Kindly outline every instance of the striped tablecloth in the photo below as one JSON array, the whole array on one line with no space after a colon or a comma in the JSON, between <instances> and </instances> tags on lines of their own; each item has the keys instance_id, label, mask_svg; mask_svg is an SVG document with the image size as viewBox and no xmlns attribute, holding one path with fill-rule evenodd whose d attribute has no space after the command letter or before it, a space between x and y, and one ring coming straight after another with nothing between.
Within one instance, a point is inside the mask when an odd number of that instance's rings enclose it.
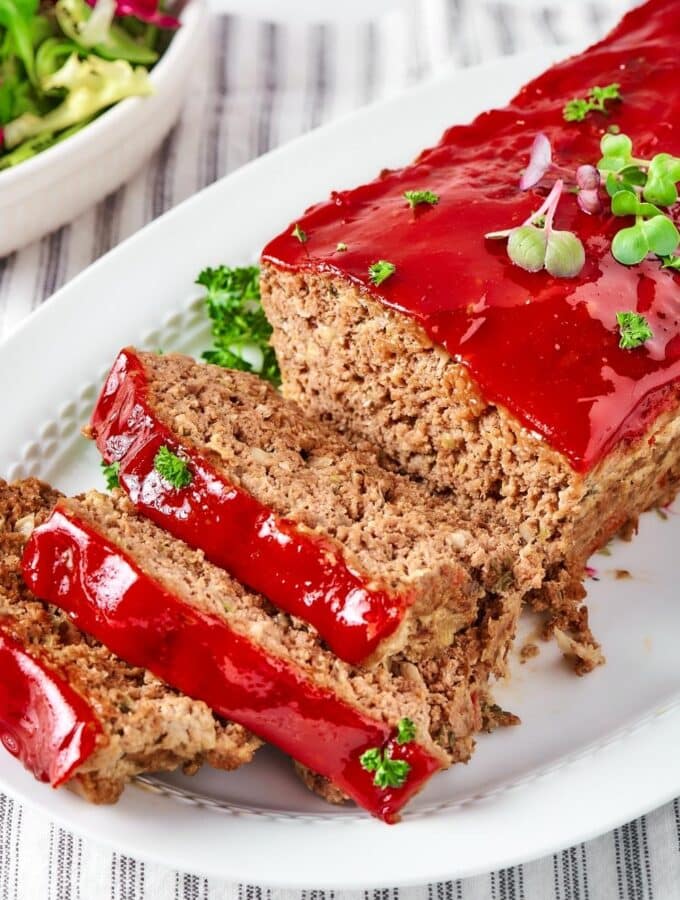
<instances>
[{"instance_id":1,"label":"striped tablecloth","mask_svg":"<svg viewBox=\"0 0 680 900\"><path fill-rule=\"evenodd\" d=\"M149 165L128 184L72 224L0 262L0 335L6 334L77 272L160 213L271 147L371 100L395 93L446 66L468 66L500 55L602 35L627 5L626 0L600 0L590 3L567 0L543 7L538 0L495 2L482 0L405 0L400 7L376 20L347 24L277 24L230 16L215 17L211 30L211 53L196 73L191 98L181 121ZM417 900L610 900L663 900L680 897L680 804L676 802L594 841L529 864L464 881L374 892L303 892L311 900L355 898ZM0 795L0 900L100 900L215 900L225 898L276 900L300 896L300 892L278 892L251 886L227 884L145 863L102 848L47 821L43 815ZM266 851L263 847L263 881L267 880ZM545 810L545 816L559 815L559 810Z\"/></svg>"}]
</instances>

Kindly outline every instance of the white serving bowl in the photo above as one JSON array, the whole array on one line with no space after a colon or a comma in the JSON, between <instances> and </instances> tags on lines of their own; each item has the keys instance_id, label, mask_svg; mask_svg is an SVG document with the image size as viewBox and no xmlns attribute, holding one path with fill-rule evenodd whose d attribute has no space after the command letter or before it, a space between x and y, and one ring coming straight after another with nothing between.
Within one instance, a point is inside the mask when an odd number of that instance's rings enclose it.
<instances>
[{"instance_id":1,"label":"white serving bowl","mask_svg":"<svg viewBox=\"0 0 680 900\"><path fill-rule=\"evenodd\" d=\"M107 111L80 132L13 168L0 172L0 257L5 255L69 222L128 180L158 147L178 117L190 82L190 74L205 34L207 10L203 0L190 0L180 16L182 25L150 75L156 93L147 97L126 99Z\"/></svg>"}]
</instances>

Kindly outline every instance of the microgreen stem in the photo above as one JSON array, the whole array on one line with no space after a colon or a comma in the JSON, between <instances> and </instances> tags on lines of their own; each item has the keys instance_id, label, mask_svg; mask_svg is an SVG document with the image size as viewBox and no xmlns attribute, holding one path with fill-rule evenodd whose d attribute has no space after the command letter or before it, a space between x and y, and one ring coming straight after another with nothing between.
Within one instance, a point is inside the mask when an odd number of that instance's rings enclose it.
<instances>
[{"instance_id":1,"label":"microgreen stem","mask_svg":"<svg viewBox=\"0 0 680 900\"><path fill-rule=\"evenodd\" d=\"M552 197L552 201L546 214L546 219L544 228L547 238L549 238L552 230L552 225L556 211L562 192L564 183L562 179L558 179L551 192Z\"/></svg>"},{"instance_id":2,"label":"microgreen stem","mask_svg":"<svg viewBox=\"0 0 680 900\"><path fill-rule=\"evenodd\" d=\"M535 224L537 220L544 216L546 217L544 228L547 236L549 236L557 206L559 202L563 188L564 183L562 179L558 179L553 186L540 208L530 215L522 224L525 225Z\"/></svg>"}]
</instances>

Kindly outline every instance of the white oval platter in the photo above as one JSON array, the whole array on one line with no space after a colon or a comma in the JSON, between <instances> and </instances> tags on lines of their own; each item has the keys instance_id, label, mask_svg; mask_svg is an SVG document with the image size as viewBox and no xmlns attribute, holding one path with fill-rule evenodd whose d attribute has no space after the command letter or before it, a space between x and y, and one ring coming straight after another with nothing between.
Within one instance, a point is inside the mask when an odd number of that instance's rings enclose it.
<instances>
[{"instance_id":1,"label":"white oval platter","mask_svg":"<svg viewBox=\"0 0 680 900\"><path fill-rule=\"evenodd\" d=\"M195 777L153 779L147 790L132 786L114 808L91 807L66 790L56 791L35 782L10 755L0 753L0 789L36 806L68 827L133 855L197 873L278 887L362 888L423 883L487 871L529 859L597 835L680 794L680 664L676 558L680 520L671 510L665 519L647 513L635 542L614 544L611 556L595 557L599 580L590 582L589 598L595 630L603 641L609 664L582 680L567 671L552 646L522 667L517 661L513 680L499 689L499 700L522 717L523 726L482 737L472 762L435 778L412 804L400 825L388 828L353 809L330 808L309 794L293 777L289 762L269 748L250 766L230 775L205 770ZM0 473L6 477L41 475L67 491L102 485L95 451L77 433L89 413L102 377L117 350L127 343L197 352L207 344L207 326L192 283L202 266L253 262L267 239L333 187L350 187L388 166L400 165L437 139L446 126L506 100L525 80L553 61L554 53L542 52L451 75L319 130L239 170L150 225L68 284L0 347ZM616 580L617 569L628 569L633 578Z\"/></svg>"}]
</instances>

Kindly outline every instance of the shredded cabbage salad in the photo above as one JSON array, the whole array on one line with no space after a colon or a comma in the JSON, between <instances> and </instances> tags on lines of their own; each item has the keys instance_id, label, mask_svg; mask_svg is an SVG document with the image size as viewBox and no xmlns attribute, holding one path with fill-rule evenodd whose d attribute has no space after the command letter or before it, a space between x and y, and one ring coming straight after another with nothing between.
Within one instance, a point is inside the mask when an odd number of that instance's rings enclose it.
<instances>
[{"instance_id":1,"label":"shredded cabbage salad","mask_svg":"<svg viewBox=\"0 0 680 900\"><path fill-rule=\"evenodd\" d=\"M31 0L0 0L0 170L15 166L82 129L100 113L126 97L148 95L153 91L148 72L165 50L180 21L163 11L158 0Z\"/></svg>"}]
</instances>

